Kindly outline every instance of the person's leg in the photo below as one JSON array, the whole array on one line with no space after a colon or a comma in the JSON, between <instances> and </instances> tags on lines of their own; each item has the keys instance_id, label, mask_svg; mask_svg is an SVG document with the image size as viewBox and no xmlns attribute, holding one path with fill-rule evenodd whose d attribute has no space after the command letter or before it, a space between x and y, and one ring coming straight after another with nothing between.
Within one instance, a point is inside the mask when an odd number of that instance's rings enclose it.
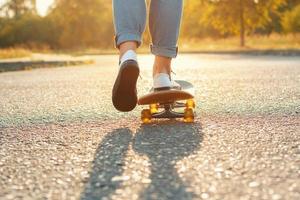
<instances>
[{"instance_id":1,"label":"person's leg","mask_svg":"<svg viewBox=\"0 0 300 200\"><path fill-rule=\"evenodd\" d=\"M112 97L113 105L120 111L126 112L134 109L137 103L137 94L136 85L139 74L139 67L137 62L136 49L141 45L142 41L142 34L145 28L146 14L146 7L145 0L113 0L114 19L115 31L116 34L115 38L116 46L120 52L120 67L119 72L114 85L112 93Z\"/></svg>"},{"instance_id":2,"label":"person's leg","mask_svg":"<svg viewBox=\"0 0 300 200\"><path fill-rule=\"evenodd\" d=\"M138 47L138 43L134 41L128 41L121 43L119 46L119 59L121 60L122 57L127 51L132 50L133 50L135 53Z\"/></svg>"},{"instance_id":3,"label":"person's leg","mask_svg":"<svg viewBox=\"0 0 300 200\"><path fill-rule=\"evenodd\" d=\"M160 73L171 74L171 60L177 56L177 43L178 39L181 20L182 13L183 1L181 0L152 0L150 7L150 16L149 21L150 31L152 39L151 51L155 56L155 60L153 68L153 76L154 76Z\"/></svg>"},{"instance_id":4,"label":"person's leg","mask_svg":"<svg viewBox=\"0 0 300 200\"><path fill-rule=\"evenodd\" d=\"M153 66L153 77L156 77L154 76L160 73L164 73L170 75L171 73L171 64L172 58L168 57L167 57L156 55L155 58Z\"/></svg>"},{"instance_id":5,"label":"person's leg","mask_svg":"<svg viewBox=\"0 0 300 200\"><path fill-rule=\"evenodd\" d=\"M116 46L120 51L120 58L124 54L129 50L135 50L141 45L142 41L142 35L145 29L146 19L146 5L145 0L113 0L114 25L115 29L115 42Z\"/></svg>"}]
</instances>

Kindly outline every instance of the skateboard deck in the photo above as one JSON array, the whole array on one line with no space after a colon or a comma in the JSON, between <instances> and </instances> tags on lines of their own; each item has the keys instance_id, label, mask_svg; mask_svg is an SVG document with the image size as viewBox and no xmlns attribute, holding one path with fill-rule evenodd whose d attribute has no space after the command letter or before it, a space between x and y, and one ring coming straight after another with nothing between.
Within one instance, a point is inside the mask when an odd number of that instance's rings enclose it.
<instances>
[{"instance_id":1,"label":"skateboard deck","mask_svg":"<svg viewBox=\"0 0 300 200\"><path fill-rule=\"evenodd\" d=\"M195 103L193 99L195 94L194 87L191 83L181 80L175 80L180 86L180 88L173 89L167 90L156 91L152 88L149 93L143 96L138 99L138 105L149 105L149 109L144 109L141 114L141 118L144 123L150 123L152 118L184 118L184 122L194 122L194 113ZM178 108L185 108L183 113L174 110Z\"/></svg>"},{"instance_id":2,"label":"skateboard deck","mask_svg":"<svg viewBox=\"0 0 300 200\"><path fill-rule=\"evenodd\" d=\"M194 88L192 84L186 81L180 80L176 80L175 82L179 84L181 88L179 89L174 89L166 90L156 91L152 88L149 93L139 98L138 103L140 105L147 105L155 103L160 103L160 104L172 102L189 99L193 99L194 97Z\"/></svg>"}]
</instances>

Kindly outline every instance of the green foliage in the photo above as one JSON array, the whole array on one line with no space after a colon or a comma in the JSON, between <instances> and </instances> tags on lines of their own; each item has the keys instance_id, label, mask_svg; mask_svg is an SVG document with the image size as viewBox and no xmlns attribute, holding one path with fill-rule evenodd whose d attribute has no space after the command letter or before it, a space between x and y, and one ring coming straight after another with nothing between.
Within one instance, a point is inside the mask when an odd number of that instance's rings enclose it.
<instances>
[{"instance_id":1,"label":"green foliage","mask_svg":"<svg viewBox=\"0 0 300 200\"><path fill-rule=\"evenodd\" d=\"M185 3L184 14L183 12L182 34L180 34L184 37L191 38L200 38L209 36L212 37L220 37L222 34L214 27L211 24L202 22L204 17L203 14L206 13L207 9L206 5L203 1L197 0L193 0L191 1L186 1Z\"/></svg>"},{"instance_id":2,"label":"green foliage","mask_svg":"<svg viewBox=\"0 0 300 200\"><path fill-rule=\"evenodd\" d=\"M300 4L300 0L286 0L286 4L282 7L283 10L282 11L286 10L286 9L290 10L294 8L296 6Z\"/></svg>"},{"instance_id":3,"label":"green foliage","mask_svg":"<svg viewBox=\"0 0 300 200\"><path fill-rule=\"evenodd\" d=\"M253 32L259 28L267 26L272 20L271 16L275 14L280 6L284 4L286 0L203 0L196 2L192 2L192 7L190 10L198 15L196 19L190 18L194 23L196 22L201 29L210 30L211 33L216 33L223 36L234 35L240 35L241 39L241 45L244 46L245 34L255 33ZM200 36L201 34L199 31L198 33Z\"/></svg>"},{"instance_id":4,"label":"green foliage","mask_svg":"<svg viewBox=\"0 0 300 200\"><path fill-rule=\"evenodd\" d=\"M5 4L2 6L0 10L5 13L7 17L19 18L20 17L25 14L32 13L30 14L35 14L37 13L36 6L36 0L7 0Z\"/></svg>"},{"instance_id":5,"label":"green foliage","mask_svg":"<svg viewBox=\"0 0 300 200\"><path fill-rule=\"evenodd\" d=\"M113 27L112 25L110 4L106 3L103 3L103 0L58 0L56 6L48 16L49 19L56 23L56 29L59 35L57 43L59 47L64 48L71 48L94 47L100 47L98 46L106 47L112 45Z\"/></svg>"},{"instance_id":6,"label":"green foliage","mask_svg":"<svg viewBox=\"0 0 300 200\"><path fill-rule=\"evenodd\" d=\"M53 25L50 21L39 16L30 14L27 14L17 19L4 19L0 20L1 21L0 26L2 26L0 33L0 47L6 47L26 44L29 45L39 44L40 45L44 44L47 45L55 42L54 41L55 35L51 34Z\"/></svg>"},{"instance_id":7,"label":"green foliage","mask_svg":"<svg viewBox=\"0 0 300 200\"><path fill-rule=\"evenodd\" d=\"M43 17L37 15L35 3L35 0L6 0L5 4L0 7L0 47L21 46L43 46L60 49L97 48L112 48L114 41L113 39L114 33L112 17L112 9L111 0L56 0L47 16ZM221 38L238 35L242 36L240 41L244 41L245 35L258 34L270 34L275 31L279 33L283 33L283 29L287 32L299 32L299 10L300 0L186 0L185 3L181 35L181 39L196 39L209 37L216 38ZM149 30L144 37L144 43L150 43Z\"/></svg>"},{"instance_id":8,"label":"green foliage","mask_svg":"<svg viewBox=\"0 0 300 200\"><path fill-rule=\"evenodd\" d=\"M300 33L300 4L293 9L289 11L286 11L283 16L282 21L282 25L286 33Z\"/></svg>"},{"instance_id":9,"label":"green foliage","mask_svg":"<svg viewBox=\"0 0 300 200\"><path fill-rule=\"evenodd\" d=\"M257 28L265 26L267 23L271 21L271 13L275 13L279 6L283 4L285 0L220 0L218 1L207 1L204 5L206 11L200 19L202 23L207 25L211 25L218 30L223 34L238 34L240 31L241 21L241 17L243 17L243 21L246 33L251 33Z\"/></svg>"}]
</instances>

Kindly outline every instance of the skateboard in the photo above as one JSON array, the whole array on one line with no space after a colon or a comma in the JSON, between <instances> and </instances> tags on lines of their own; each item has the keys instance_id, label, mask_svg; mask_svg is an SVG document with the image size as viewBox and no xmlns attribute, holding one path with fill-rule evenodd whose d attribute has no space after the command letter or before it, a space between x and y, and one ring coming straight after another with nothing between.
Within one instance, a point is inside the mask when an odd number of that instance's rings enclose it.
<instances>
[{"instance_id":1,"label":"skateboard","mask_svg":"<svg viewBox=\"0 0 300 200\"><path fill-rule=\"evenodd\" d=\"M141 119L143 123L150 123L153 118L165 118L169 119L176 118L183 118L185 122L190 123L194 122L195 114L194 110L196 105L194 99L194 93L195 95L194 87L191 83L181 80L175 80L180 86L179 88L166 90L156 91L152 88L149 93L143 96L138 99L138 105L146 105L150 107L147 109L143 109L141 113ZM175 111L180 108L184 108L184 111Z\"/></svg>"}]
</instances>

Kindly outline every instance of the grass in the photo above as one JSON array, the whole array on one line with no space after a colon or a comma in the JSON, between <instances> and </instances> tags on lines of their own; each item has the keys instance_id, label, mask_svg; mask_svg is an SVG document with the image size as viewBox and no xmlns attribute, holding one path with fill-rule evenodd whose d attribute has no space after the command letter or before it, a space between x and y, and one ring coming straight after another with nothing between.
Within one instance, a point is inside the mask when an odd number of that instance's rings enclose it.
<instances>
[{"instance_id":1,"label":"grass","mask_svg":"<svg viewBox=\"0 0 300 200\"><path fill-rule=\"evenodd\" d=\"M179 44L181 52L190 51L231 51L252 51L259 50L257 51L266 50L300 50L300 34L294 35L285 35L273 34L269 36L256 36L246 37L246 47L239 47L239 37L234 37L223 39L216 39L208 38L202 39L186 40L182 39Z\"/></svg>"},{"instance_id":2,"label":"grass","mask_svg":"<svg viewBox=\"0 0 300 200\"><path fill-rule=\"evenodd\" d=\"M198 39L180 39L179 43L179 47L180 53L187 53L191 52L208 53L220 52L225 53L237 52L241 52L248 53L246 52L264 53L287 54L287 55L296 53L298 56L300 53L300 34L294 35L285 35L273 34L269 36L252 36L246 37L246 47L240 47L238 37L234 37L222 39L214 39L210 38ZM76 55L83 55L87 54L91 55L104 54L116 54L118 50L111 48L106 49L86 49L79 51L73 51L67 52ZM149 44L145 43L138 50L139 53L149 53Z\"/></svg>"},{"instance_id":3,"label":"grass","mask_svg":"<svg viewBox=\"0 0 300 200\"><path fill-rule=\"evenodd\" d=\"M219 52L234 52L272 52L284 52L288 54L292 52L297 52L297 55L299 55L300 49L300 34L288 35L272 34L269 36L252 36L246 37L246 47L239 47L239 37L234 37L222 39L214 39L210 38L198 39L187 39L181 38L179 42L179 48L181 53L188 52L206 52L210 53ZM117 50L112 47L111 48L101 49L93 49L71 50L56 50L52 51L48 49L47 50L41 49L33 49L32 51L22 48L14 48L0 49L0 59L11 58L15 58L26 57L30 56L32 52L47 53L70 54L76 56L84 55L111 54L116 54ZM149 53L149 44L145 44L139 49L139 53Z\"/></svg>"},{"instance_id":4,"label":"grass","mask_svg":"<svg viewBox=\"0 0 300 200\"><path fill-rule=\"evenodd\" d=\"M15 58L27 57L31 55L32 54L31 51L21 48L8 48L4 49L0 49L0 59L4 59Z\"/></svg>"}]
</instances>

